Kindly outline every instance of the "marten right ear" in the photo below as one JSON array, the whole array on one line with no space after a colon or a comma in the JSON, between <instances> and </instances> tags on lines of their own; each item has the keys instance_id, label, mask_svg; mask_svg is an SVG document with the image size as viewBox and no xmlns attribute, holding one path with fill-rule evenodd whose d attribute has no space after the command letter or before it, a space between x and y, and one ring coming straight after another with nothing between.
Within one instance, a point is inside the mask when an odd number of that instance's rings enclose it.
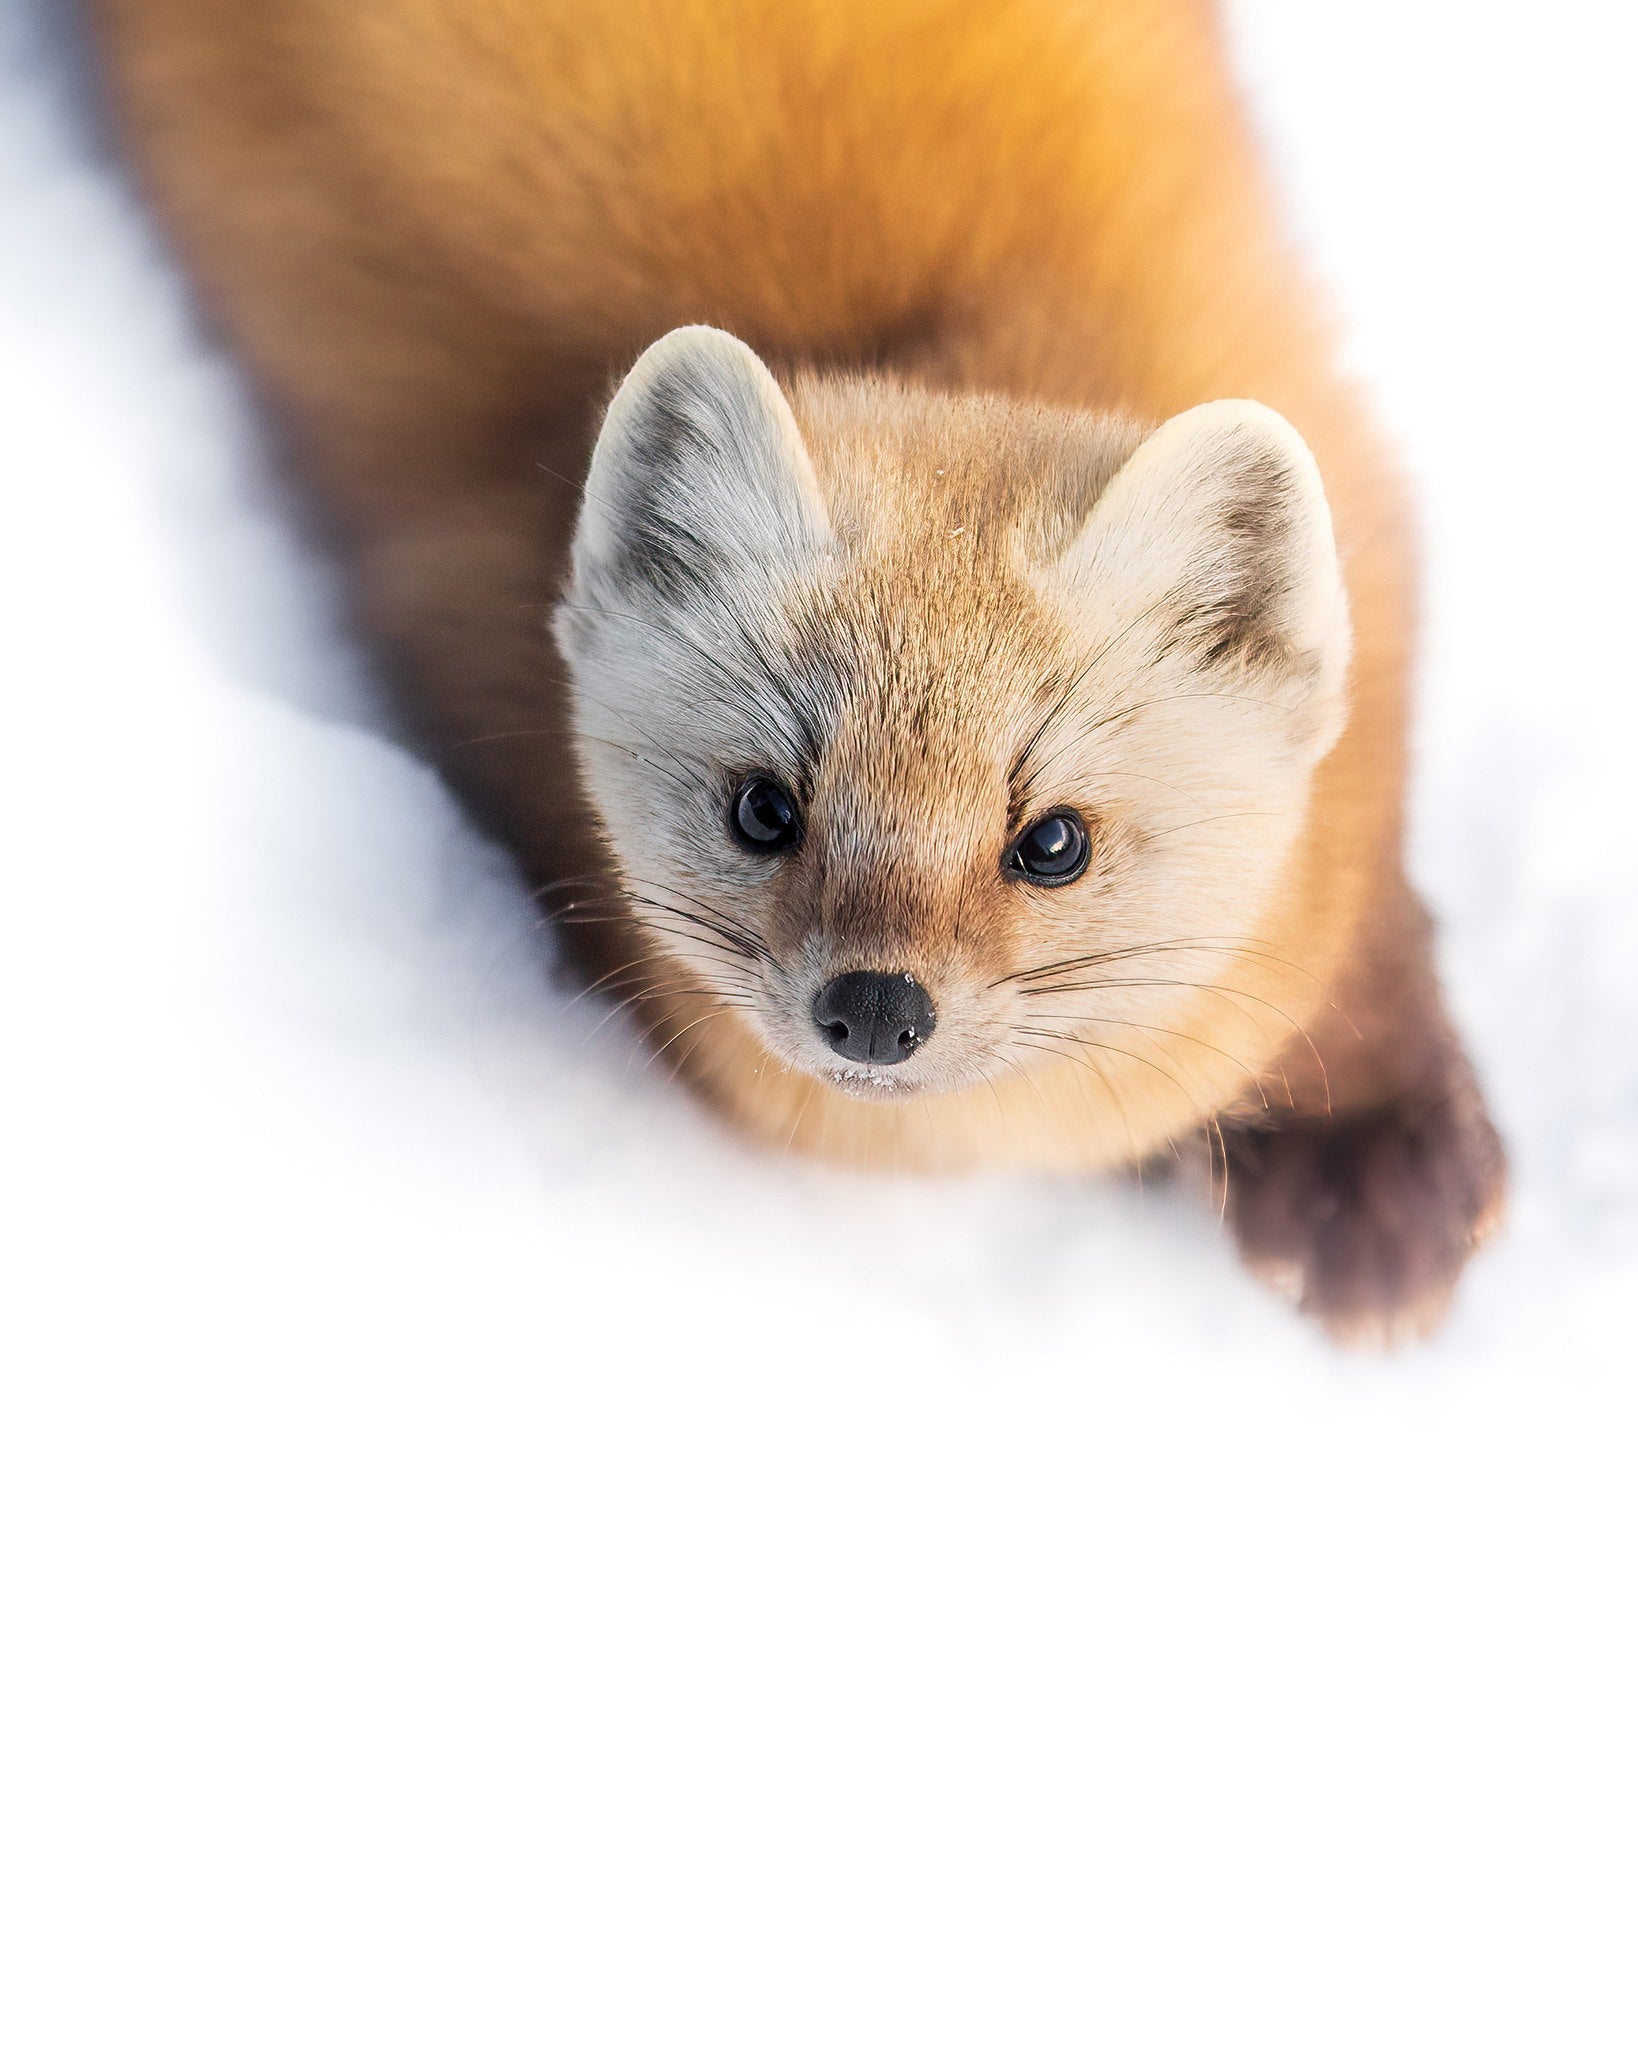
<instances>
[{"instance_id":1,"label":"marten right ear","mask_svg":"<svg viewBox=\"0 0 1638 2048\"><path fill-rule=\"evenodd\" d=\"M1316 460L1294 428L1278 414L1254 402L1222 400L1202 404L1171 418L1141 444L1111 481L1067 550L1042 579L1055 596L1082 611L1097 610L1101 632L1116 632L1126 661L1160 668L1185 663L1198 688L1246 693L1282 720L1296 752L1312 762L1329 750L1343 725L1349 638L1347 601L1327 502Z\"/></svg>"},{"instance_id":2,"label":"marten right ear","mask_svg":"<svg viewBox=\"0 0 1638 2048\"><path fill-rule=\"evenodd\" d=\"M750 347L721 330L696 325L672 330L644 352L614 395L594 450L573 548L575 596L581 604L631 601L646 594L671 605L689 605L744 586L747 576L796 568L822 550L829 535L828 515L792 409L769 371Z\"/></svg>"}]
</instances>

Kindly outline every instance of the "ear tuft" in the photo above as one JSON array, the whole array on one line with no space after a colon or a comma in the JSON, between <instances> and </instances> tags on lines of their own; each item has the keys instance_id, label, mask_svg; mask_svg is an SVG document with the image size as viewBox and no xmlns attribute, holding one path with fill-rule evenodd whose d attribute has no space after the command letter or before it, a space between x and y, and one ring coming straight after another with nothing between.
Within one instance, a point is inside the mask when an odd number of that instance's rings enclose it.
<instances>
[{"instance_id":1,"label":"ear tuft","mask_svg":"<svg viewBox=\"0 0 1638 2048\"><path fill-rule=\"evenodd\" d=\"M698 326L674 329L644 352L614 395L594 450L573 549L575 589L584 601L649 594L670 605L685 605L728 593L747 576L798 567L824 546L829 530L825 506L793 413L771 373L749 347L721 330Z\"/></svg>"},{"instance_id":2,"label":"ear tuft","mask_svg":"<svg viewBox=\"0 0 1638 2048\"><path fill-rule=\"evenodd\" d=\"M1253 691L1286 711L1294 743L1312 760L1326 753L1341 730L1349 638L1346 600L1329 511L1316 462L1300 435L1278 413L1252 401L1217 401L1193 408L1164 423L1137 449L1108 485L1071 545L1044 578L1063 600L1110 618L1155 663L1184 660L1210 683Z\"/></svg>"}]
</instances>

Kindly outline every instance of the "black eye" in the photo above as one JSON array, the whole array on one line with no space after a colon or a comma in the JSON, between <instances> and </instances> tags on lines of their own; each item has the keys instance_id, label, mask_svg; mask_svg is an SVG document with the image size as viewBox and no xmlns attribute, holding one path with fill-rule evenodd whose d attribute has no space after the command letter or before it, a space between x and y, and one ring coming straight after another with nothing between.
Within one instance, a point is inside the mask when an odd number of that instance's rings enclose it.
<instances>
[{"instance_id":1,"label":"black eye","mask_svg":"<svg viewBox=\"0 0 1638 2048\"><path fill-rule=\"evenodd\" d=\"M800 840L800 821L794 800L779 782L765 776L754 776L741 783L729 806L729 822L735 838L749 850L763 855L787 851Z\"/></svg>"},{"instance_id":2,"label":"black eye","mask_svg":"<svg viewBox=\"0 0 1638 2048\"><path fill-rule=\"evenodd\" d=\"M1052 811L1025 829L1009 849L1004 864L1008 870L1042 886L1061 886L1077 880L1087 867L1090 851L1090 835L1082 819L1073 810Z\"/></svg>"}]
</instances>

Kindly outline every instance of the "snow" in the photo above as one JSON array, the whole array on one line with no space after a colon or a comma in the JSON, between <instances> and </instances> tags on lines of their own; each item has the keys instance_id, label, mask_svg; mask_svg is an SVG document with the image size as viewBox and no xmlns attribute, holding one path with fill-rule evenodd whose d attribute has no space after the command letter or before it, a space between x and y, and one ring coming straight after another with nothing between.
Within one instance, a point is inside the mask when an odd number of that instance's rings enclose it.
<instances>
[{"instance_id":1,"label":"snow","mask_svg":"<svg viewBox=\"0 0 1638 2048\"><path fill-rule=\"evenodd\" d=\"M1529 13L1397 0L1360 12L1239 0L1240 48L1299 210L1422 486L1432 572L1415 865L1442 917L1448 978L1514 1152L1515 1214L1435 1345L1388 1362L1338 1358L1242 1277L1211 1217L1161 1189L865 1182L745 1150L657 1072L619 1024L557 982L528 901L379 717L327 571L290 524L245 402L94 134L60 0L0 0L0 584L4 605L8 1266L0 1405L0 2032L16 2043L908 2044L1625 2042L1635 2038L1638 1217L1638 693L1628 616L1633 539L1631 24L1594 0Z\"/></svg>"}]
</instances>

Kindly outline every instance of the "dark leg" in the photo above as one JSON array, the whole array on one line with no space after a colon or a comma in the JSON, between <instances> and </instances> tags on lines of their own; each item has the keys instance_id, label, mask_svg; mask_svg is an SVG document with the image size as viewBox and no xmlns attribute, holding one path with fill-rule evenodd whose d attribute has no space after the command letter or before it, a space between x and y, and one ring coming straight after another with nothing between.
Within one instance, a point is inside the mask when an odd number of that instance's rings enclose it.
<instances>
[{"instance_id":1,"label":"dark leg","mask_svg":"<svg viewBox=\"0 0 1638 2048\"><path fill-rule=\"evenodd\" d=\"M1303 1054L1291 1060L1296 1107L1224 1121L1228 1214L1247 1265L1346 1341L1390 1343L1425 1334L1442 1318L1468 1256L1499 1222L1505 1200L1506 1162L1470 1062L1445 1013L1432 962L1430 920L1408 887L1401 883L1374 929L1362 963L1312 1034L1328 1080L1298 1081Z\"/></svg>"}]
</instances>

